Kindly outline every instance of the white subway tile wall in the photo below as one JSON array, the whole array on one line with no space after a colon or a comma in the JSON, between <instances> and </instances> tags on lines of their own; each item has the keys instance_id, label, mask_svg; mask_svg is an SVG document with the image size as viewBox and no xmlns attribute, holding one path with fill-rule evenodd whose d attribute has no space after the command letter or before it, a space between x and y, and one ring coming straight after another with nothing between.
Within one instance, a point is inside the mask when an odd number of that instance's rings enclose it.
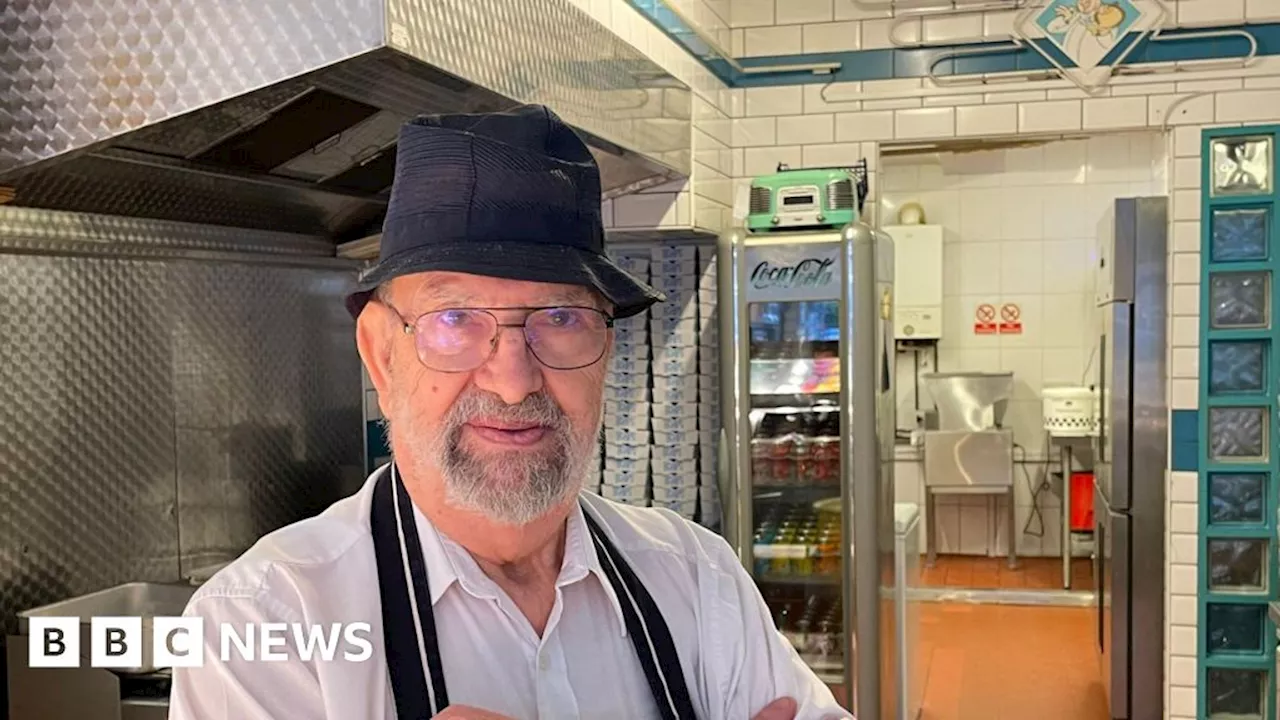
<instances>
[{"instance_id":1,"label":"white subway tile wall","mask_svg":"<svg viewBox=\"0 0 1280 720\"><path fill-rule=\"evenodd\" d=\"M1184 27L1221 25L1242 23L1245 19L1245 0L1186 0L1177 3L1176 12L1178 25Z\"/></svg>"},{"instance_id":2,"label":"white subway tile wall","mask_svg":"<svg viewBox=\"0 0 1280 720\"><path fill-rule=\"evenodd\" d=\"M861 27L860 23L850 21L808 24L803 27L802 37L803 53L811 53L842 52L861 49Z\"/></svg>"},{"instance_id":3,"label":"white subway tile wall","mask_svg":"<svg viewBox=\"0 0 1280 720\"><path fill-rule=\"evenodd\" d=\"M1272 0L1246 0L1246 20L1251 23L1272 22L1280 19L1280 4Z\"/></svg>"},{"instance_id":4,"label":"white subway tile wall","mask_svg":"<svg viewBox=\"0 0 1280 720\"><path fill-rule=\"evenodd\" d=\"M731 219L731 149L734 145L732 120L741 113L741 102L725 84L626 0L570 0L692 89L692 173L688 181L677 187L652 188L641 192L645 197L634 199L624 197L605 201L602 209L606 229L650 229L694 226L714 232L720 231ZM685 17L727 49L732 42L730 0L670 0L671 4ZM768 23L772 25L772 5L770 1Z\"/></svg>"},{"instance_id":5,"label":"white subway tile wall","mask_svg":"<svg viewBox=\"0 0 1280 720\"><path fill-rule=\"evenodd\" d=\"M906 203L920 203L928 223L944 227L944 335L938 346L938 370L1013 371L1015 387L1006 417L1030 463L1016 473L1017 551L1024 556L1060 554L1061 503L1058 494L1032 490L1040 485L1047 448L1040 393L1044 387L1085 384L1096 347L1093 302L1097 228L1114 198L1164 193L1159 170L1165 163L1165 141L1159 133L1143 132L1075 139L1028 142L1023 147L959 153L898 154L880 158L880 215L890 225ZM970 554L1004 554L1007 540L1002 535L989 547L990 508L986 499L939 498L940 551ZM1021 335L980 335L974 333L974 312L980 304L1015 304L1021 309ZM906 430L913 426L918 395L911 379L917 360L910 352L898 355L898 424ZM900 481L901 501L915 501L924 495L921 487L907 487ZM931 407L925 388L919 388L920 409ZM922 354L922 373L932 371L932 357Z\"/></svg>"}]
</instances>

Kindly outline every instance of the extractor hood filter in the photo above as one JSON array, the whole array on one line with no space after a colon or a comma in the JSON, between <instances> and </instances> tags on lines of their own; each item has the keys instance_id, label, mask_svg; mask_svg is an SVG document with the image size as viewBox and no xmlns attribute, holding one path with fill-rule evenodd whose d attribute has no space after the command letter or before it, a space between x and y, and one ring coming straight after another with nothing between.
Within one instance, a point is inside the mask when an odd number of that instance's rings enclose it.
<instances>
[{"instance_id":1,"label":"extractor hood filter","mask_svg":"<svg viewBox=\"0 0 1280 720\"><path fill-rule=\"evenodd\" d=\"M45 0L10 0L0 6L0 185L14 187L12 205L317 234L342 243L377 231L385 211L399 125L418 113L497 110L522 101L546 104L582 133L600 163L606 197L689 176L691 142L689 89L567 0L259 0L227 3L184 0L100 0L75 4Z\"/></svg>"}]
</instances>

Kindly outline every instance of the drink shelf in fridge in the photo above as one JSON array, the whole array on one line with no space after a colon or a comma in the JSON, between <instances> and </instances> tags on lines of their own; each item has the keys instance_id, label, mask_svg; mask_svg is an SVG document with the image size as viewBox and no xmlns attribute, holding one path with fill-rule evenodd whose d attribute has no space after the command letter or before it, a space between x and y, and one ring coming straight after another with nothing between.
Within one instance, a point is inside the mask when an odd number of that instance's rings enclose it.
<instances>
[{"instance_id":1,"label":"drink shelf in fridge","mask_svg":"<svg viewBox=\"0 0 1280 720\"><path fill-rule=\"evenodd\" d=\"M834 484L781 486L756 482L753 486L753 501L759 503L794 503L811 502L840 497L840 487Z\"/></svg>"},{"instance_id":2,"label":"drink shelf in fridge","mask_svg":"<svg viewBox=\"0 0 1280 720\"><path fill-rule=\"evenodd\" d=\"M829 339L823 340L792 337L788 339L761 339L759 334L753 334L749 352L749 359L753 360L822 358L835 357L839 354L838 330L826 331L836 333Z\"/></svg>"},{"instance_id":3,"label":"drink shelf in fridge","mask_svg":"<svg viewBox=\"0 0 1280 720\"><path fill-rule=\"evenodd\" d=\"M758 409L786 409L794 407L817 410L827 408L833 408L838 404L840 397L837 391L827 393L753 393L751 397L751 405Z\"/></svg>"},{"instance_id":4,"label":"drink shelf in fridge","mask_svg":"<svg viewBox=\"0 0 1280 720\"><path fill-rule=\"evenodd\" d=\"M770 544L758 543L753 546L753 551L755 563L753 575L758 578L765 577L810 578L831 576L833 579L838 578L841 567L841 559L838 545L792 544Z\"/></svg>"},{"instance_id":5,"label":"drink shelf in fridge","mask_svg":"<svg viewBox=\"0 0 1280 720\"><path fill-rule=\"evenodd\" d=\"M796 394L803 395L839 393L840 365L839 357L824 358L752 359L750 363L750 392L754 395Z\"/></svg>"},{"instance_id":6,"label":"drink shelf in fridge","mask_svg":"<svg viewBox=\"0 0 1280 720\"><path fill-rule=\"evenodd\" d=\"M826 682L843 682L844 663L839 660L824 659L818 658L809 653L801 652L801 658L817 673L821 676L826 675L836 679L832 680L826 680Z\"/></svg>"},{"instance_id":7,"label":"drink shelf in fridge","mask_svg":"<svg viewBox=\"0 0 1280 720\"><path fill-rule=\"evenodd\" d=\"M819 680L829 685L837 685L844 682L843 665L840 665L839 670L826 670L820 671L815 668L815 673Z\"/></svg>"},{"instance_id":8,"label":"drink shelf in fridge","mask_svg":"<svg viewBox=\"0 0 1280 720\"><path fill-rule=\"evenodd\" d=\"M821 557L825 556L816 544L795 544L770 543L753 545L753 556L758 559L801 559Z\"/></svg>"},{"instance_id":9,"label":"drink shelf in fridge","mask_svg":"<svg viewBox=\"0 0 1280 720\"><path fill-rule=\"evenodd\" d=\"M761 584L784 585L798 585L802 586L815 585L838 585L840 578L839 574L825 573L818 573L806 575L766 573L756 575L755 580Z\"/></svg>"},{"instance_id":10,"label":"drink shelf in fridge","mask_svg":"<svg viewBox=\"0 0 1280 720\"><path fill-rule=\"evenodd\" d=\"M839 417L834 413L801 411L765 414L755 429L756 436L750 441L751 474L754 486L774 486L779 487L827 485L838 489L840 480L840 442L838 425L829 421ZM825 417L822 423L809 418Z\"/></svg>"},{"instance_id":11,"label":"drink shelf in fridge","mask_svg":"<svg viewBox=\"0 0 1280 720\"><path fill-rule=\"evenodd\" d=\"M842 605L839 592L833 589L818 592L793 586L775 586L764 589L765 600L773 615L776 627L795 649L802 659L817 673L832 678L827 681L842 682L844 669L844 641Z\"/></svg>"},{"instance_id":12,"label":"drink shelf in fridge","mask_svg":"<svg viewBox=\"0 0 1280 720\"><path fill-rule=\"evenodd\" d=\"M770 558L757 555L754 560L754 570L752 574L758 584L788 585L795 586L835 586L839 584L842 563L838 552L830 552L825 549L808 549L809 554L795 557L774 556Z\"/></svg>"}]
</instances>

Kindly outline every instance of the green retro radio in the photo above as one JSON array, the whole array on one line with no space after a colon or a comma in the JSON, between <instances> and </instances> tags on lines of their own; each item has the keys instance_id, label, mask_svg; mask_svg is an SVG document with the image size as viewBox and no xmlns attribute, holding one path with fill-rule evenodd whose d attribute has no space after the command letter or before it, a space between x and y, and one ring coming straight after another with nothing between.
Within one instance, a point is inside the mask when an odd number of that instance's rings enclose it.
<instances>
[{"instance_id":1,"label":"green retro radio","mask_svg":"<svg viewBox=\"0 0 1280 720\"><path fill-rule=\"evenodd\" d=\"M755 178L750 186L749 207L746 224L751 232L772 232L840 227L859 220L868 189L866 160L862 160L852 167L824 167L791 170L786 164L779 164L776 173Z\"/></svg>"}]
</instances>

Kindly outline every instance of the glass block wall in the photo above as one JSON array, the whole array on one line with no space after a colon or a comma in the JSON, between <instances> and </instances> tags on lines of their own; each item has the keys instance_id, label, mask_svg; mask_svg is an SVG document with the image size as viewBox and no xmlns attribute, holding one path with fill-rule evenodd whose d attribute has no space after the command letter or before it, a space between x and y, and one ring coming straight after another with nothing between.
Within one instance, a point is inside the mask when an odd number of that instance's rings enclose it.
<instances>
[{"instance_id":1,"label":"glass block wall","mask_svg":"<svg viewBox=\"0 0 1280 720\"><path fill-rule=\"evenodd\" d=\"M1214 720L1245 718L1276 720L1276 628L1268 614L1268 603L1277 599L1277 517L1280 482L1277 463L1280 416L1280 336L1277 332L1276 280L1280 246L1279 199L1274 175L1276 148L1280 138L1279 126L1207 130L1203 138L1201 289L1201 424L1199 586L1199 717Z\"/></svg>"}]
</instances>

